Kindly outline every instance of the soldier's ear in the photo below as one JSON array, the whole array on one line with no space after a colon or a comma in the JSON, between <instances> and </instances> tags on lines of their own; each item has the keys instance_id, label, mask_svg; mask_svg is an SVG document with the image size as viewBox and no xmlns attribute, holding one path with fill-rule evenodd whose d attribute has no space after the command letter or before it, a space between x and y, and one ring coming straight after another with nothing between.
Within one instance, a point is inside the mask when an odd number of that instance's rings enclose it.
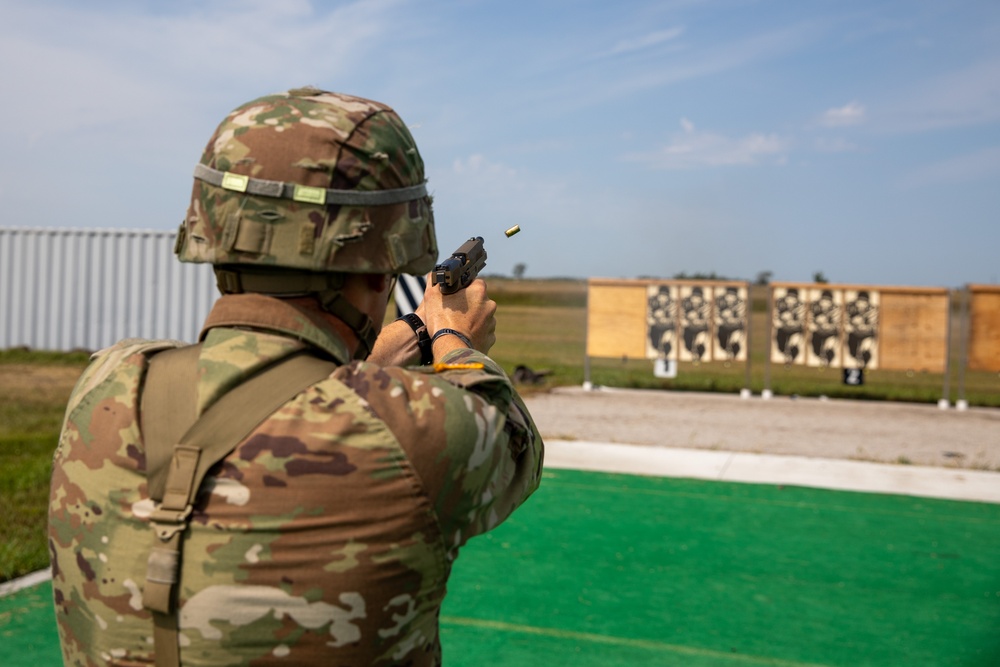
<instances>
[{"instance_id":1,"label":"soldier's ear","mask_svg":"<svg viewBox=\"0 0 1000 667\"><path fill-rule=\"evenodd\" d=\"M374 292L381 293L387 290L393 282L392 276L385 274L363 274L363 278L368 289Z\"/></svg>"}]
</instances>

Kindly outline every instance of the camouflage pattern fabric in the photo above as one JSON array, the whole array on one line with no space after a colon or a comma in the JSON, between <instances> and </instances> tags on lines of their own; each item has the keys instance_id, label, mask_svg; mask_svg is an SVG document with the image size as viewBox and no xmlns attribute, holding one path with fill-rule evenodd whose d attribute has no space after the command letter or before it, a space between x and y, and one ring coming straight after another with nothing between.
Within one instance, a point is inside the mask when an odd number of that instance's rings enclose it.
<instances>
[{"instance_id":1,"label":"camouflage pattern fabric","mask_svg":"<svg viewBox=\"0 0 1000 667\"><path fill-rule=\"evenodd\" d=\"M179 232L176 250L181 261L286 268L323 272L402 273L421 275L432 270L438 255L429 195L398 204L363 206L312 203L274 197L256 196L195 180L188 214ZM369 192L417 186L425 182L424 165L411 134L394 110L379 102L308 87L262 97L237 108L219 125L203 152L200 164L231 174L316 188Z\"/></svg>"},{"instance_id":2,"label":"camouflage pattern fabric","mask_svg":"<svg viewBox=\"0 0 1000 667\"><path fill-rule=\"evenodd\" d=\"M479 363L483 369L434 371L382 367L366 362L348 363L280 408L205 477L184 542L179 590L180 655L183 665L440 665L438 615L452 563L465 541L498 525L535 490L541 475L542 441L523 403L502 370L484 354L464 349L451 352L443 361L452 364ZM129 340L98 354L73 391L54 464L49 525L55 607L66 665L138 665L152 662L152 621L141 600L151 538L143 445L137 408L150 353L172 343ZM307 313L272 297L250 294L221 297L207 320L199 365L198 403L200 411L256 370L309 345L342 362L349 358L343 341Z\"/></svg>"}]
</instances>

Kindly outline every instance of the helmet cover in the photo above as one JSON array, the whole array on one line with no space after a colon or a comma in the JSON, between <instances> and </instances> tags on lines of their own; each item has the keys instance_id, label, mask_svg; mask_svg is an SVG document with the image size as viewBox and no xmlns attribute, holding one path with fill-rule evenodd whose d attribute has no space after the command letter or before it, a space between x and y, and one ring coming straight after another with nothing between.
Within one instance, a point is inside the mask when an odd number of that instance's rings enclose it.
<instances>
[{"instance_id":1,"label":"helmet cover","mask_svg":"<svg viewBox=\"0 0 1000 667\"><path fill-rule=\"evenodd\" d=\"M207 144L196 171L191 203L174 248L181 261L210 263L219 266L335 273L427 273L435 265L437 250L430 196L426 193L423 163L411 134L393 108L370 100L306 87L263 97L238 107L223 120Z\"/></svg>"}]
</instances>

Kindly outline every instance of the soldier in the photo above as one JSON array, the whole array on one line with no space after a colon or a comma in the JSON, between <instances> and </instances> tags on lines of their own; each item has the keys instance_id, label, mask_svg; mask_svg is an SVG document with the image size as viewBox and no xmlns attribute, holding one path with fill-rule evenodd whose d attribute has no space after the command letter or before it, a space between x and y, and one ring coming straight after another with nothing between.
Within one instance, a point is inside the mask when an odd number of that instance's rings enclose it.
<instances>
[{"instance_id":1,"label":"soldier","mask_svg":"<svg viewBox=\"0 0 1000 667\"><path fill-rule=\"evenodd\" d=\"M500 367L486 355L495 340L495 305L481 279L450 296L431 285L414 319L393 321L380 332L395 275L431 271L438 253L421 157L407 128L391 108L369 100L307 88L263 97L233 110L212 136L196 169L192 200L175 247L181 261L213 263L221 292L194 347L167 341L127 340L96 354L70 399L52 476L49 528L55 606L65 664L155 664L434 665L442 661L437 622L452 562L467 539L496 527L536 489L541 475L542 441L520 397Z\"/></svg>"}]
</instances>

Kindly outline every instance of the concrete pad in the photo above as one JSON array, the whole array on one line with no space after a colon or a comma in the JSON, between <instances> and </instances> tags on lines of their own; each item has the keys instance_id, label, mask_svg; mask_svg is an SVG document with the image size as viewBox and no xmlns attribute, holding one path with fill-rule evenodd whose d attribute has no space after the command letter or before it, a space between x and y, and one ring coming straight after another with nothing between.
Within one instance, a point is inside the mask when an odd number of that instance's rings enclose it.
<instances>
[{"instance_id":1,"label":"concrete pad","mask_svg":"<svg viewBox=\"0 0 1000 667\"><path fill-rule=\"evenodd\" d=\"M51 579L52 575L50 570L46 569L37 571L13 580L0 584L0 597L10 595L20 590L31 587Z\"/></svg>"},{"instance_id":2,"label":"concrete pad","mask_svg":"<svg viewBox=\"0 0 1000 667\"><path fill-rule=\"evenodd\" d=\"M781 484L840 490L881 493L971 501L1000 503L1000 473L906 465L883 464L808 457L765 455L695 449L669 448L580 441L546 440L545 467L631 474L752 483Z\"/></svg>"},{"instance_id":3,"label":"concrete pad","mask_svg":"<svg viewBox=\"0 0 1000 667\"><path fill-rule=\"evenodd\" d=\"M591 471L673 477L685 477L710 480L719 479L732 457L732 453L696 450L574 441L546 440L545 467L562 468Z\"/></svg>"}]
</instances>

